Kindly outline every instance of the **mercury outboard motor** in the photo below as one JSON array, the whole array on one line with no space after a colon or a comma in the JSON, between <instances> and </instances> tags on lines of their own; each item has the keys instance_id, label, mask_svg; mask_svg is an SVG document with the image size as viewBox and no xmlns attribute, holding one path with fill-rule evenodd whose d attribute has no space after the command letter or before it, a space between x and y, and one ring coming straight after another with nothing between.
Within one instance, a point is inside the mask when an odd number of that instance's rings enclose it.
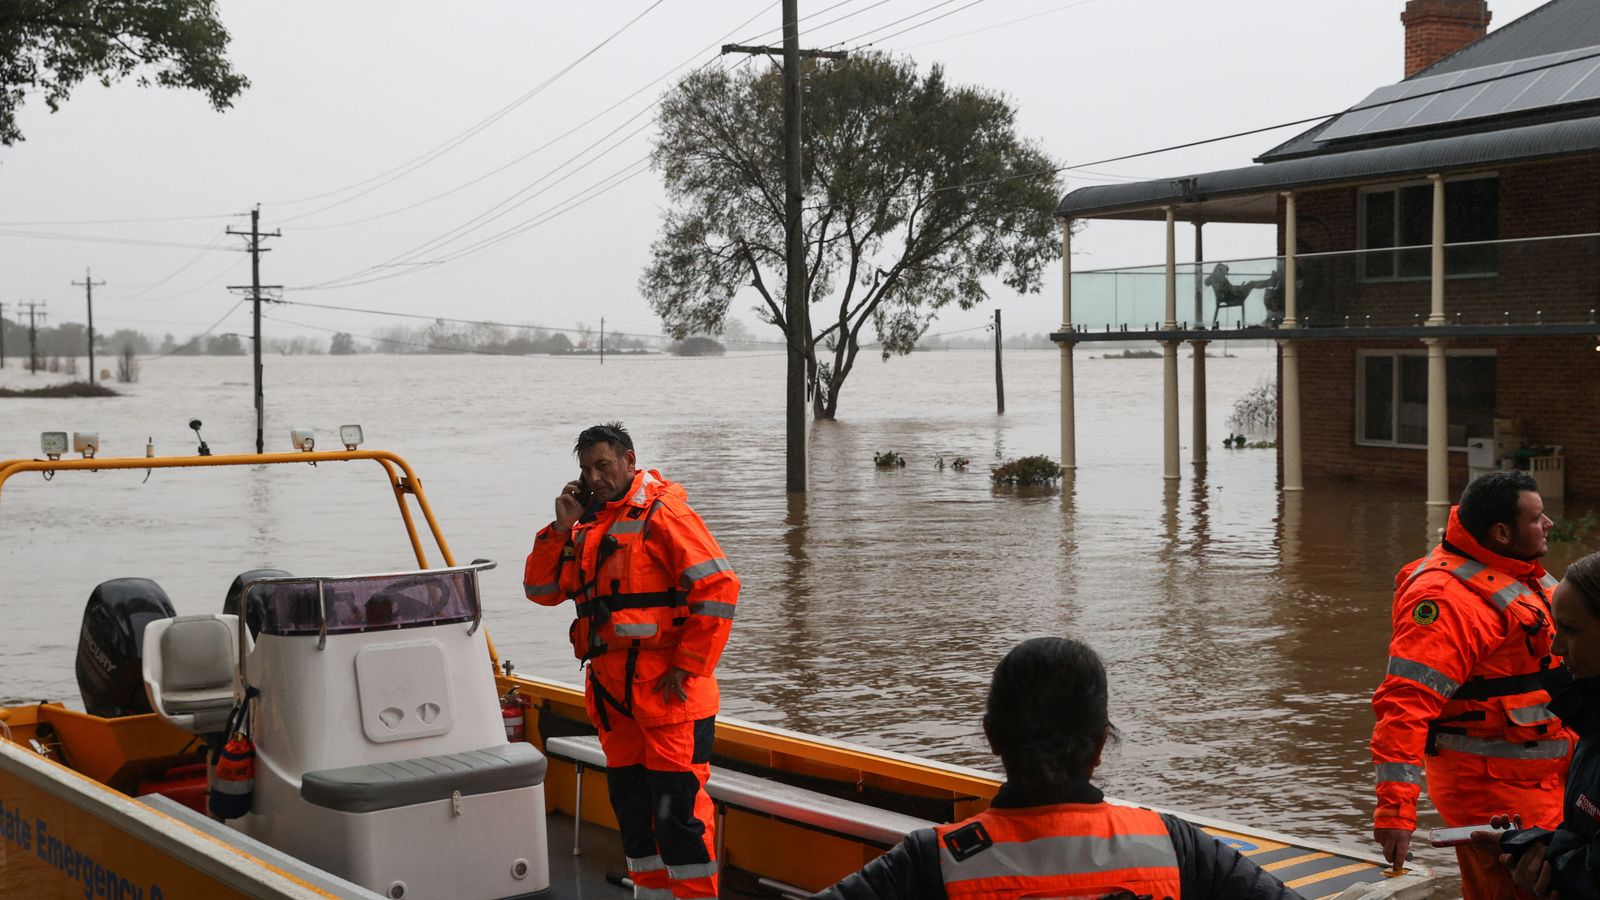
<instances>
[{"instance_id":1,"label":"mercury outboard motor","mask_svg":"<svg viewBox=\"0 0 1600 900\"><path fill-rule=\"evenodd\" d=\"M86 710L93 715L109 718L152 712L142 679L142 643L147 624L157 619L175 617L175 611L165 591L151 579L132 577L107 580L94 589L84 611L76 662L77 681Z\"/></svg>"},{"instance_id":2,"label":"mercury outboard motor","mask_svg":"<svg viewBox=\"0 0 1600 900\"><path fill-rule=\"evenodd\" d=\"M246 570L235 578L226 595L223 610L224 614L239 615L244 586L252 581L265 578L290 577L291 573L281 569L271 568ZM264 586L252 591L241 618L247 625L252 639L257 637L262 626L264 610L260 592L266 589Z\"/></svg>"}]
</instances>

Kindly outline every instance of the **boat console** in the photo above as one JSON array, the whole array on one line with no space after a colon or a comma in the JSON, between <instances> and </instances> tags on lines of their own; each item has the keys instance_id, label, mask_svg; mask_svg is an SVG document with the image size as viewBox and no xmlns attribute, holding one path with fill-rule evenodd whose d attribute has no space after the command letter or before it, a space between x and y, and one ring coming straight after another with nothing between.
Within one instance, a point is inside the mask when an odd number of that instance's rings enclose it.
<instances>
[{"instance_id":1,"label":"boat console","mask_svg":"<svg viewBox=\"0 0 1600 900\"><path fill-rule=\"evenodd\" d=\"M152 707L172 724L198 735L213 728L217 694L227 696L222 717L253 688L247 716L256 754L251 812L230 823L245 835L390 898L449 896L487 898L542 896L549 886L544 809L545 759L532 744L506 742L482 623L476 572L493 563L472 566L356 577L261 576L239 586L247 618L259 618L259 635L240 628L240 615L189 616L159 621L144 631L145 668ZM203 712L185 703L211 704Z\"/></svg>"}]
</instances>

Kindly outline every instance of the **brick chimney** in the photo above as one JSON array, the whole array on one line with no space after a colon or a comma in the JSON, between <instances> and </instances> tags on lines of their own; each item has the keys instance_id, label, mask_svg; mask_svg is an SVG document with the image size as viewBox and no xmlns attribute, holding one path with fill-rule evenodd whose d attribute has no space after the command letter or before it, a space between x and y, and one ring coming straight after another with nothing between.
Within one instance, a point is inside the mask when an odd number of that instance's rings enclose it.
<instances>
[{"instance_id":1,"label":"brick chimney","mask_svg":"<svg viewBox=\"0 0 1600 900\"><path fill-rule=\"evenodd\" d=\"M1408 0L1400 17L1405 29L1405 77L1409 77L1486 34L1491 15L1486 0Z\"/></svg>"}]
</instances>

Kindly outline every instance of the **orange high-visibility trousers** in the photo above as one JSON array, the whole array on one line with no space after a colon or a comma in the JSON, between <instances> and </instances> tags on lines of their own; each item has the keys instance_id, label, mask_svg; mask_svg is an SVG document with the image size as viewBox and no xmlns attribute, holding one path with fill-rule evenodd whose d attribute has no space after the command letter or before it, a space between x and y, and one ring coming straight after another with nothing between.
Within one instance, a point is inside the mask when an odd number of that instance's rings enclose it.
<instances>
[{"instance_id":1,"label":"orange high-visibility trousers","mask_svg":"<svg viewBox=\"0 0 1600 900\"><path fill-rule=\"evenodd\" d=\"M715 900L718 886L713 804L706 791L715 717L643 727L635 719L612 712L609 716L610 727L598 733L606 758L611 803L620 827L623 848L637 897L649 900Z\"/></svg>"}]
</instances>

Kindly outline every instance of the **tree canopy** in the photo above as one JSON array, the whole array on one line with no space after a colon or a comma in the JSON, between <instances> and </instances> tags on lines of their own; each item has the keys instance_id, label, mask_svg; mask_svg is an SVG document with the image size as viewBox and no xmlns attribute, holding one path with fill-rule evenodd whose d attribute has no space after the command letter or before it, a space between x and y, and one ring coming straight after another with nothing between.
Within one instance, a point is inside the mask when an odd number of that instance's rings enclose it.
<instances>
[{"instance_id":1,"label":"tree canopy","mask_svg":"<svg viewBox=\"0 0 1600 900\"><path fill-rule=\"evenodd\" d=\"M1059 195L1052 159L1014 132L1015 111L1004 97L979 88L951 86L939 65L922 75L911 60L872 52L806 63L803 130L808 321L791 327L784 310L785 273L782 80L778 71L702 69L683 79L663 101L653 161L673 199L640 286L672 335L720 333L732 300L748 286L759 296L757 315L792 339L791 329L802 332L817 418L834 418L842 386L863 346L863 330L870 322L884 359L910 352L943 307L970 308L986 299L985 280L996 277L1018 293L1038 291L1044 267L1061 253L1053 214Z\"/></svg>"},{"instance_id":2,"label":"tree canopy","mask_svg":"<svg viewBox=\"0 0 1600 900\"><path fill-rule=\"evenodd\" d=\"M54 112L77 85L90 76L107 85L133 75L139 85L195 89L205 94L215 109L225 109L248 85L248 79L234 71L224 54L230 37L218 18L213 0L7 0L0 4L0 144L10 145L23 138L16 121L17 111L29 94L39 95Z\"/></svg>"}]
</instances>

